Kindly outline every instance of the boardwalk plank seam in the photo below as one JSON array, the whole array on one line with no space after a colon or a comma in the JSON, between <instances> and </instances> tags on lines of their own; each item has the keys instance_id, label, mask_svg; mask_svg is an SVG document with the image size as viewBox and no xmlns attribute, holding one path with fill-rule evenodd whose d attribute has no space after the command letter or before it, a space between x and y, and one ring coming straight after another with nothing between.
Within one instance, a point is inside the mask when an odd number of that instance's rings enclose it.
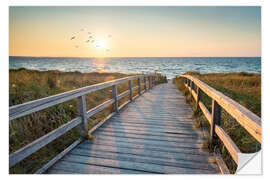
<instances>
[{"instance_id":1,"label":"boardwalk plank seam","mask_svg":"<svg viewBox=\"0 0 270 180\"><path fill-rule=\"evenodd\" d=\"M122 168L128 172L129 170L143 173L220 173L216 165L209 162L212 155L208 152L200 149L202 142L201 134L194 129L193 125L192 110L185 102L183 95L178 91L172 83L162 84L152 87L152 91L147 91L138 98L139 95L133 96L132 100L127 103L125 107L119 110L120 114L115 114L91 134L95 137L93 141L87 140L80 144L65 156L51 168L48 172L57 172L57 167L69 167L69 171L72 166L85 167L85 170L74 169L73 173L79 172L83 173L92 172L97 167L108 168L108 173L120 173ZM130 91L126 91L118 96L128 95ZM107 171L102 169L96 173ZM138 90L138 86L132 88ZM141 83L141 88L145 85ZM95 168L89 168L94 165ZM153 162L149 161L153 158ZM60 170L65 172L65 169Z\"/></svg>"}]
</instances>

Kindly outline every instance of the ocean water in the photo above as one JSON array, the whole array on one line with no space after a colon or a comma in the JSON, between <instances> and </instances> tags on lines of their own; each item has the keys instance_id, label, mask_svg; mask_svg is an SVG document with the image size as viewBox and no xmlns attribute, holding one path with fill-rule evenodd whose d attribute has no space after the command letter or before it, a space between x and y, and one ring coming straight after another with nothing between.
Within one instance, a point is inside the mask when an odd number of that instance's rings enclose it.
<instances>
[{"instance_id":1,"label":"ocean water","mask_svg":"<svg viewBox=\"0 0 270 180\"><path fill-rule=\"evenodd\" d=\"M85 72L101 71L106 72L136 73L148 73L157 71L166 75L170 79L180 74L184 73L188 71L199 71L200 73L221 72L252 72L261 73L261 57L189 57L163 57L129 58L81 58L53 57L15 57L9 56L9 69L16 69L22 67L29 69L44 70L76 71Z\"/></svg>"}]
</instances>

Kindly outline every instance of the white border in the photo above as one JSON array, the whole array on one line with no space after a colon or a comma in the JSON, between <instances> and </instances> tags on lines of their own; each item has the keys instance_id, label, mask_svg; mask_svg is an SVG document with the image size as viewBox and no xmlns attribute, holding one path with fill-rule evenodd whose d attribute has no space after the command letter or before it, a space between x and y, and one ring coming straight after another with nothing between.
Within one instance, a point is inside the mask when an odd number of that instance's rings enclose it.
<instances>
[{"instance_id":1,"label":"white border","mask_svg":"<svg viewBox=\"0 0 270 180\"><path fill-rule=\"evenodd\" d=\"M112 0L100 0L56 0L3 0L0 7L1 19L1 44L0 48L1 56L0 63L1 83L1 117L5 117L1 119L1 144L5 144L1 148L1 167L0 167L2 179L4 175L9 178L36 178L47 179L48 176L31 176L26 175L18 177L13 175L11 176L8 175L8 54L9 56L8 49L8 6L12 6L17 5L22 6L30 6L28 5L40 6L44 5L49 6L69 6L92 5L96 6L100 5L107 6L113 5L114 6L129 6L133 5L140 6L214 6L262 6L262 99L263 141L263 150L266 152L269 147L269 143L263 140L268 140L269 134L268 128L270 128L270 121L269 114L265 114L270 106L269 102L270 98L270 87L269 83L270 75L270 59L269 50L270 46L269 42L270 38L269 36L270 30L269 22L270 13L269 0L165 0L132 0ZM82 179L97 178L103 178L122 179L153 178L157 179L161 178L180 179L179 175L161 176L106 176L102 175L96 176L91 175L77 177ZM243 178L247 179L252 178L265 178L270 171L263 164L263 172L264 176L231 176L228 178ZM202 177L207 179L216 178L216 176L194 175L190 176L185 176L181 178L197 179ZM270 158L268 153L263 153L263 162L269 160ZM72 179L77 178L74 176L68 176L62 177L58 178L65 178ZM57 178L56 176L49 176L49 178ZM224 178L224 176L219 176L218 178Z\"/></svg>"}]
</instances>

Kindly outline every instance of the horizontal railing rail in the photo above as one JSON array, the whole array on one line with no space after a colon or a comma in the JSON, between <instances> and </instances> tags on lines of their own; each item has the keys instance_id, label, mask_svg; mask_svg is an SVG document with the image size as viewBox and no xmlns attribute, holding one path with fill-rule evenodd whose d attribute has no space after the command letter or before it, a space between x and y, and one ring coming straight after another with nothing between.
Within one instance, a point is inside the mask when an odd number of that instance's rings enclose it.
<instances>
[{"instance_id":1,"label":"horizontal railing rail","mask_svg":"<svg viewBox=\"0 0 270 180\"><path fill-rule=\"evenodd\" d=\"M72 120L43 136L30 143L9 155L9 167L13 167L13 166L40 149L80 124L81 137L66 149L55 157L48 163L39 170L38 169L37 173L42 173L73 148L91 133L100 126L108 119L116 113L118 113L120 109L142 93L141 88L144 87L144 93L147 89L147 84L149 89L156 84L157 76L156 74L146 74L144 75L132 76L110 81L93 85L70 91L59 94L36 100L13 106L9 108L9 121L28 115L67 101L77 98L78 104L78 116ZM93 108L88 111L86 109L86 104L85 95L89 93L103 89L108 87L112 87L112 99L108 100L97 106ZM107 117L103 120L95 127L88 132L88 120L90 117L103 110L110 105L114 106L114 112ZM128 90L123 92L120 94L117 93L117 84L127 82L128 82L129 88ZM129 100L118 108L118 101L123 98L129 94ZM132 80L137 80L138 86L132 88ZM135 97L133 97L133 91L138 89L138 95ZM141 79L144 79L144 83L141 84Z\"/></svg>"},{"instance_id":2,"label":"horizontal railing rail","mask_svg":"<svg viewBox=\"0 0 270 180\"><path fill-rule=\"evenodd\" d=\"M238 157L241 152L237 146L226 132L222 128L220 125L221 117L221 110L222 108L234 118L244 129L260 143L261 143L261 118L233 100L220 92L209 86L205 83L194 77L189 75L179 75L179 77L183 78L186 87L188 88L196 102L196 109L200 108L202 112L208 121L210 125L210 137L212 140L214 133L221 140L230 154L234 161L238 164ZM212 99L212 109L211 114L206 107L201 100L201 95L202 91ZM195 86L197 87L195 90Z\"/></svg>"}]
</instances>

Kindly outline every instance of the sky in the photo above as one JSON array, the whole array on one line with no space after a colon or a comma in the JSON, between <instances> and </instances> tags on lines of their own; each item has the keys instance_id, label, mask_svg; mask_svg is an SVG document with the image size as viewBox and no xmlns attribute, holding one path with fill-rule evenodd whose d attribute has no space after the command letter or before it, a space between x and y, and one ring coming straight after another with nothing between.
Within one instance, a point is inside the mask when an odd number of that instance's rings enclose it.
<instances>
[{"instance_id":1,"label":"sky","mask_svg":"<svg viewBox=\"0 0 270 180\"><path fill-rule=\"evenodd\" d=\"M9 8L9 56L35 56L58 57L240 57L248 57L261 56L261 7L205 7L201 6L195 7L180 6L162 7L138 7L96 7L92 6L84 7L52 7L40 7L36 6L26 7L18 7L14 6ZM92 36L88 42L89 36ZM71 40L74 35L76 37Z\"/></svg>"}]
</instances>

